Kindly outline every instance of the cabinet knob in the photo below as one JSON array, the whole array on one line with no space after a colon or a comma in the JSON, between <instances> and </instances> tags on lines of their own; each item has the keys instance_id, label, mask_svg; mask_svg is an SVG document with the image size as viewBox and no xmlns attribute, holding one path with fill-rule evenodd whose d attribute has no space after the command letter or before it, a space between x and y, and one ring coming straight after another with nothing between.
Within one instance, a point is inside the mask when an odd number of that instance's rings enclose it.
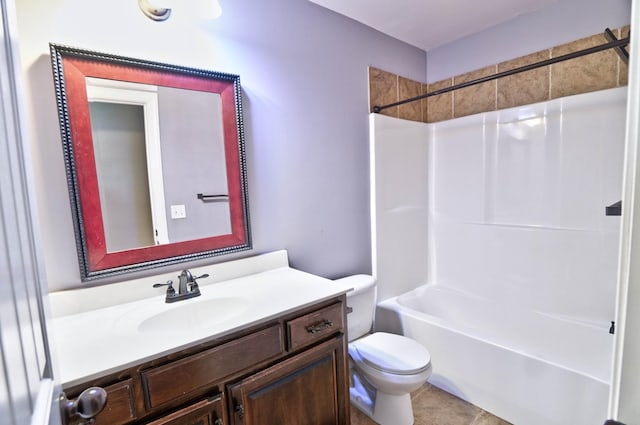
<instances>
[{"instance_id":1,"label":"cabinet knob","mask_svg":"<svg viewBox=\"0 0 640 425\"><path fill-rule=\"evenodd\" d=\"M82 392L76 399L68 400L66 396L63 392L60 400L60 404L62 420L63 425L91 424L95 421L94 417L100 413L105 407L107 400L107 393L103 388L97 387L90 387Z\"/></svg>"}]
</instances>

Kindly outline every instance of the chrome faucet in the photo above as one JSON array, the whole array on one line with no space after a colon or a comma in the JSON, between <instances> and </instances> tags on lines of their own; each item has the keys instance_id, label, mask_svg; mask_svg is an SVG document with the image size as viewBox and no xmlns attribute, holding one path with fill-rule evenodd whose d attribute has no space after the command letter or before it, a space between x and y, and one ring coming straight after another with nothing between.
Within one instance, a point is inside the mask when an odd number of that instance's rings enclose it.
<instances>
[{"instance_id":1,"label":"chrome faucet","mask_svg":"<svg viewBox=\"0 0 640 425\"><path fill-rule=\"evenodd\" d=\"M201 295L196 279L209 277L208 273L200 276L194 277L189 270L183 270L178 277L179 281L178 293L174 290L172 280L167 281L165 284L157 283L152 286L155 288L163 286L167 286L165 301L166 303L170 303L178 301L196 297Z\"/></svg>"},{"instance_id":2,"label":"chrome faucet","mask_svg":"<svg viewBox=\"0 0 640 425\"><path fill-rule=\"evenodd\" d=\"M183 270L179 276L178 275L179 281L179 289L178 294L186 294L191 292L193 287L193 283L195 283L193 276L189 270ZM196 285L196 289L198 289L197 287Z\"/></svg>"}]
</instances>

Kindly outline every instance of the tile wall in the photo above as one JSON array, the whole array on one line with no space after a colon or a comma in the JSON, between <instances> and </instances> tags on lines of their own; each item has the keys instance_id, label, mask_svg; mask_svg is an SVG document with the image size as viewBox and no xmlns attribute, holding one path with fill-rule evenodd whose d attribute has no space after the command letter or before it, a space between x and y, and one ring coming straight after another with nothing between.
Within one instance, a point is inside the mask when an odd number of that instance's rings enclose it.
<instances>
[{"instance_id":1,"label":"tile wall","mask_svg":"<svg viewBox=\"0 0 640 425\"><path fill-rule=\"evenodd\" d=\"M383 110L382 114L409 120L427 122L436 122L478 113L502 109L549 100L566 96L623 86L627 85L627 66L612 49L604 51L461 89ZM603 33L591 36L558 46L433 83L422 83L372 67L369 68L369 88L370 112L374 105L384 105L482 77L602 44L608 42ZM629 37L629 25L612 31L617 38Z\"/></svg>"}]
</instances>

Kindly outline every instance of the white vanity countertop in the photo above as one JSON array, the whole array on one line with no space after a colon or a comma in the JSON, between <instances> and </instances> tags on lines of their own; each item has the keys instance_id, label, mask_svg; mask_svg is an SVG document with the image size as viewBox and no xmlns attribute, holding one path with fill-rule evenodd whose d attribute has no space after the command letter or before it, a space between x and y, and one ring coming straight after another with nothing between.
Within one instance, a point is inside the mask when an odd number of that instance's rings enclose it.
<instances>
[{"instance_id":1,"label":"white vanity countertop","mask_svg":"<svg viewBox=\"0 0 640 425\"><path fill-rule=\"evenodd\" d=\"M162 295L78 313L58 316L51 320L50 333L55 350L58 381L68 387L183 348L213 337L220 337L263 320L339 295L350 289L330 280L284 266L216 283L200 286L202 296L169 304L165 303Z\"/></svg>"}]
</instances>

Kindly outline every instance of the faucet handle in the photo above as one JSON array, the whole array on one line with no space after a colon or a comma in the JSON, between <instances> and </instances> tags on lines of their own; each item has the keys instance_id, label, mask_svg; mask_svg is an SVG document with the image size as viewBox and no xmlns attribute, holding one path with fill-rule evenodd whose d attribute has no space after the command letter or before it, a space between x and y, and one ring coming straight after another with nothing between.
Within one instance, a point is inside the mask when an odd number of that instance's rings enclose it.
<instances>
[{"instance_id":1,"label":"faucet handle","mask_svg":"<svg viewBox=\"0 0 640 425\"><path fill-rule=\"evenodd\" d=\"M193 276L191 282L189 282L190 286L190 291L198 291L199 293L199 288L196 280L202 278L210 277L209 276L209 274L205 274L198 276Z\"/></svg>"},{"instance_id":2,"label":"faucet handle","mask_svg":"<svg viewBox=\"0 0 640 425\"><path fill-rule=\"evenodd\" d=\"M173 285L173 281L172 280L168 280L167 282L163 284L161 283L157 283L153 285L153 288L158 288L163 286L167 286L167 291L166 289L167 295L170 295L175 294L175 290L172 285Z\"/></svg>"}]
</instances>

